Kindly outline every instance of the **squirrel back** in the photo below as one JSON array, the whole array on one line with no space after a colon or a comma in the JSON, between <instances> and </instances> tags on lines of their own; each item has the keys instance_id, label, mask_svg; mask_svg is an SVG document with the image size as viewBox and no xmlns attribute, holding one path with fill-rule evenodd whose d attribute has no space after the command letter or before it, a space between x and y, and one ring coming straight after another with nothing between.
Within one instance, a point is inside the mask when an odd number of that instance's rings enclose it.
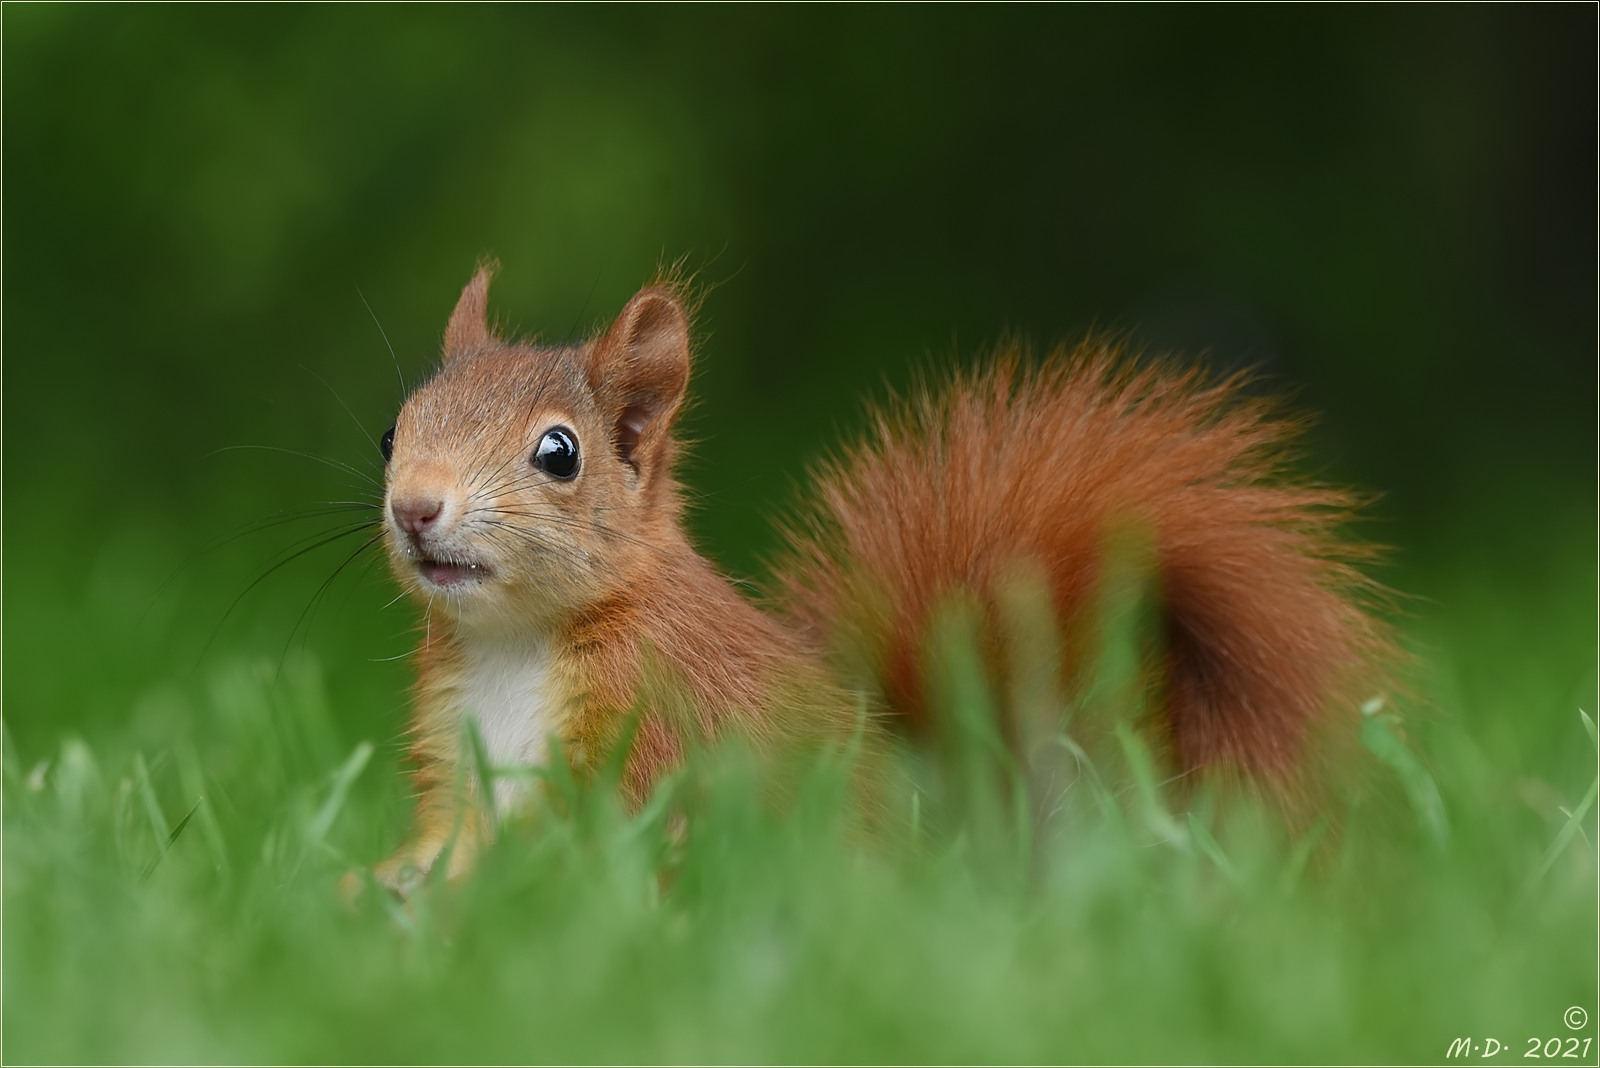
<instances>
[{"instance_id":1,"label":"squirrel back","mask_svg":"<svg viewBox=\"0 0 1600 1068\"><path fill-rule=\"evenodd\" d=\"M1363 605L1375 588L1354 567L1364 554L1336 536L1354 503L1346 493L1285 478L1280 469L1293 427L1230 382L1209 385L1197 372L1130 368L1113 349L1091 344L1031 368L1016 351L880 413L868 438L824 467L777 570L780 612L760 611L691 546L683 527L672 429L690 377L690 324L682 287L666 279L639 292L607 331L581 344L548 346L499 338L487 322L488 264L465 288L445 331L443 367L407 400L385 440L385 541L397 581L425 607L411 735L420 795L414 835L378 872L392 886L427 868L453 840L452 871L465 870L489 821L462 809L457 783L481 793L461 739L470 720L492 768L537 765L553 757L552 739L572 762L595 761L633 728L621 788L638 805L695 743L737 732L761 748L856 735L863 701L914 732L929 721L922 660L933 620L951 597L975 596L985 611L984 650L992 679L1001 685L1014 652L994 613L1008 575L1035 574L1061 629L1061 681L1068 695L1083 689L1094 653L1094 607L1110 583L1119 538L1143 547L1156 583L1157 638L1143 650L1155 682L1154 732L1181 771L1216 766L1289 798L1297 789L1321 721L1354 722L1356 705L1377 683L1391 644L1386 629ZM525 792L497 781L492 806L514 807Z\"/></svg>"}]
</instances>

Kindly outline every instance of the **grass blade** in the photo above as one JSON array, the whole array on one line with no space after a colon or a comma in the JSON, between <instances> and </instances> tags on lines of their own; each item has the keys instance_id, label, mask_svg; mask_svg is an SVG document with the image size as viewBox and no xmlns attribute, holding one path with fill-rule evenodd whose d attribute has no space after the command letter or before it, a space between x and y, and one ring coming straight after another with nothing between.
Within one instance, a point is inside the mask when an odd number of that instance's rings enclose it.
<instances>
[{"instance_id":1,"label":"grass blade","mask_svg":"<svg viewBox=\"0 0 1600 1068\"><path fill-rule=\"evenodd\" d=\"M1371 714L1366 717L1362 727L1361 740L1364 746L1397 774L1425 832L1435 847L1442 850L1449 840L1449 828L1443 802L1433 778L1419 760L1379 715Z\"/></svg>"},{"instance_id":2,"label":"grass blade","mask_svg":"<svg viewBox=\"0 0 1600 1068\"><path fill-rule=\"evenodd\" d=\"M350 787L365 767L373 754L374 748L370 742L363 740L354 748L351 754L334 774L332 785L326 799L306 826L307 842L317 846L322 843L345 804Z\"/></svg>"}]
</instances>

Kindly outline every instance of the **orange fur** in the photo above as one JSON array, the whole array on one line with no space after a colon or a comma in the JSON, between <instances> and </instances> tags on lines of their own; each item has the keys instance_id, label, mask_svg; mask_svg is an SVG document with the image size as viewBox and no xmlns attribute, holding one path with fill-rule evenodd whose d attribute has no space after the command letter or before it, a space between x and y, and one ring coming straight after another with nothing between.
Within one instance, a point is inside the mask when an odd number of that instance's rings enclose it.
<instances>
[{"instance_id":1,"label":"orange fur","mask_svg":"<svg viewBox=\"0 0 1600 1068\"><path fill-rule=\"evenodd\" d=\"M1057 619L1066 626L1065 680L1068 692L1080 688L1096 652L1091 627L1110 555L1130 544L1147 555L1160 619L1155 642L1162 736L1181 772L1214 765L1293 794L1315 763L1309 750L1326 720L1347 730L1359 722L1358 705L1381 687L1394 645L1385 626L1364 607L1378 591L1354 566L1371 553L1338 537L1356 502L1348 492L1285 477L1285 447L1298 428L1241 391L1241 379L1209 384L1197 370L1135 367L1111 345L1089 342L1032 368L1018 350L1002 351L987 367L879 413L865 441L823 466L777 573L791 622L815 643L877 639L879 684L890 708L917 729L928 717L917 660L940 602L959 592L975 593L987 609L989 645L999 642L994 602L1017 565L1041 567ZM989 657L996 676L1004 674L1004 654Z\"/></svg>"},{"instance_id":2,"label":"orange fur","mask_svg":"<svg viewBox=\"0 0 1600 1068\"><path fill-rule=\"evenodd\" d=\"M689 378L689 320L682 286L667 278L641 291L606 332L580 345L548 347L498 338L487 322L488 264L468 284L446 330L442 370L408 399L388 440L386 539L396 578L426 606L412 733L420 797L414 835L379 871L392 886L405 883L407 866L426 871L453 837L452 874L466 869L488 828L461 745L463 718L476 718L492 763L540 763L548 735L578 764L599 758L637 715L622 788L635 806L698 743L737 732L761 749L800 739L846 738L856 731L860 695L874 696L914 732L929 719L919 668L931 621L947 598L975 594L988 611L984 646L997 682L1004 682L1009 649L993 614L1007 578L1030 566L1042 574L1063 633L1063 684L1080 689L1093 654L1093 619L1119 535L1148 548L1160 590L1160 735L1182 769L1218 765L1286 794L1296 790L1318 721L1351 720L1390 651L1390 636L1362 604L1373 588L1354 567L1361 554L1335 535L1354 504L1346 493L1284 478L1282 449L1294 430L1231 382L1209 386L1196 372L1130 368L1114 350L1091 344L1029 370L1019 352L880 414L867 440L824 467L777 572L782 614L761 613L692 548L682 529L672 430ZM856 643L872 648L865 676L823 654Z\"/></svg>"}]
</instances>

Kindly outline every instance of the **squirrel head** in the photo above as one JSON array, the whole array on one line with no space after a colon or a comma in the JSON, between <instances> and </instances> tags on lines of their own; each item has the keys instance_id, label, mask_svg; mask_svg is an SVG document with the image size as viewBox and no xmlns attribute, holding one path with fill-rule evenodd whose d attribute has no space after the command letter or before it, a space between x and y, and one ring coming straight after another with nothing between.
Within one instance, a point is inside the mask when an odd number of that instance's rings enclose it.
<instances>
[{"instance_id":1,"label":"squirrel head","mask_svg":"<svg viewBox=\"0 0 1600 1068\"><path fill-rule=\"evenodd\" d=\"M647 573L678 531L678 496L672 480L672 426L685 395L690 366L688 314L672 284L654 284L635 294L606 332L581 344L549 347L498 337L487 320L487 295L496 264L484 263L464 289L445 329L441 368L407 399L383 443L386 483L383 519L391 565L402 587L463 623L556 625L603 603Z\"/></svg>"}]
</instances>

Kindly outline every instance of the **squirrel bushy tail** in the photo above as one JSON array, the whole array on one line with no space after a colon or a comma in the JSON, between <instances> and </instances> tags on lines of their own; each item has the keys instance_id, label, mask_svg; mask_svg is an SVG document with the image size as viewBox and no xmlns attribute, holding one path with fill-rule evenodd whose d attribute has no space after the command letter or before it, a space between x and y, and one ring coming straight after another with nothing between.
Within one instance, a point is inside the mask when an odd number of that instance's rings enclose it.
<instances>
[{"instance_id":1,"label":"squirrel bushy tail","mask_svg":"<svg viewBox=\"0 0 1600 1068\"><path fill-rule=\"evenodd\" d=\"M1370 609L1383 591L1356 568L1373 553L1339 535L1358 502L1347 492L1285 474L1286 449L1301 427L1246 391L1241 376L1214 382L1198 371L1166 366L1135 367L1111 344L1091 341L1036 366L1016 347L1002 352L981 371L959 373L944 389L922 388L876 412L864 441L823 465L789 533L790 548L776 567L777 594L790 622L821 648L868 644L865 663L889 716L915 733L931 720L924 682L925 649L940 606L956 595L977 598L995 693L1004 693L1004 646L996 613L1006 576L1019 564L1044 575L1063 642L1060 683L1069 696L1090 684L1095 614L1120 536L1132 536L1149 562L1156 623L1145 654L1156 708L1153 737L1178 773L1207 767L1294 797L1320 761L1326 738L1360 722L1360 703L1380 692L1395 650L1390 630Z\"/></svg>"}]
</instances>

